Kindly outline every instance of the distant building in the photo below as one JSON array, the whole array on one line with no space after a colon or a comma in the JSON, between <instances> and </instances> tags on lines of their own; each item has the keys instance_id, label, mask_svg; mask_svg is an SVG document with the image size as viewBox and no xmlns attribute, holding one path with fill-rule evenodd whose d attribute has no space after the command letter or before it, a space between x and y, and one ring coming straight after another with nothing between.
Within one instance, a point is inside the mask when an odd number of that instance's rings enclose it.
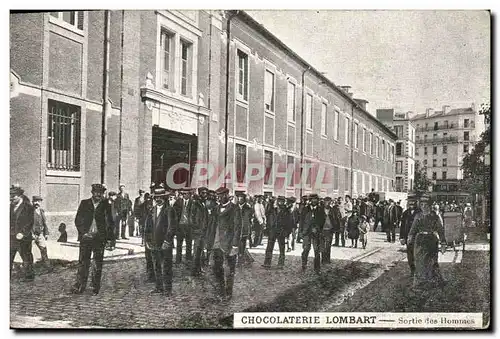
<instances>
[{"instance_id":1,"label":"distant building","mask_svg":"<svg viewBox=\"0 0 500 339\"><path fill-rule=\"evenodd\" d=\"M410 119L416 128L416 151L415 156L418 165L426 168L428 178L433 181L433 198L439 200L458 201L467 199L469 194L459 190L459 181L464 177L461 168L463 156L472 150L484 128L484 117L479 115L473 103L470 107L453 109L449 106L443 106L442 111L435 111L431 108L427 109L425 113L415 115Z\"/></svg>"},{"instance_id":2,"label":"distant building","mask_svg":"<svg viewBox=\"0 0 500 339\"><path fill-rule=\"evenodd\" d=\"M395 155L395 185L394 190L398 192L410 192L413 188L415 173L415 127L409 118L412 112L404 113L396 113L394 109L377 109L376 112L378 119L392 129L397 136Z\"/></svg>"}]
</instances>

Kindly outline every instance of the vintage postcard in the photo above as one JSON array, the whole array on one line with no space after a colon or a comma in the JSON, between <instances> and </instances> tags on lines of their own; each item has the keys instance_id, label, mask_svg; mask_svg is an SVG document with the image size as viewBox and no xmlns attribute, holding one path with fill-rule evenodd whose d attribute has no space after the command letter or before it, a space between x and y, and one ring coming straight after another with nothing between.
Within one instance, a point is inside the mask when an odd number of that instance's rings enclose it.
<instances>
[{"instance_id":1,"label":"vintage postcard","mask_svg":"<svg viewBox=\"0 0 500 339\"><path fill-rule=\"evenodd\" d=\"M491 110L490 105L491 13L486 10L155 10L10 11L10 328L15 329L49 328L130 329L301 329L309 330L434 329L484 330L491 328L490 181Z\"/></svg>"}]
</instances>

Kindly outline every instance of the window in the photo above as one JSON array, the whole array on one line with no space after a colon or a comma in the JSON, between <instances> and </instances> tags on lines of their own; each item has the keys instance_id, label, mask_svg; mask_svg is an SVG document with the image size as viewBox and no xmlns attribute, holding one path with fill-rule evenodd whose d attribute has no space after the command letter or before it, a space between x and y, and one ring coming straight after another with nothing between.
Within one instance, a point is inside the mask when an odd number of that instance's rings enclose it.
<instances>
[{"instance_id":1,"label":"window","mask_svg":"<svg viewBox=\"0 0 500 339\"><path fill-rule=\"evenodd\" d=\"M447 173L448 172L444 171L442 173L442 179L445 180L447 179Z\"/></svg>"},{"instance_id":2,"label":"window","mask_svg":"<svg viewBox=\"0 0 500 339\"><path fill-rule=\"evenodd\" d=\"M423 162L425 168L426 167L428 163L426 158Z\"/></svg>"},{"instance_id":3,"label":"window","mask_svg":"<svg viewBox=\"0 0 500 339\"><path fill-rule=\"evenodd\" d=\"M424 147L424 155L427 155L428 154L427 149L427 147Z\"/></svg>"},{"instance_id":4,"label":"window","mask_svg":"<svg viewBox=\"0 0 500 339\"><path fill-rule=\"evenodd\" d=\"M445 120L443 123L444 128L448 128L448 120Z\"/></svg>"},{"instance_id":5,"label":"window","mask_svg":"<svg viewBox=\"0 0 500 339\"><path fill-rule=\"evenodd\" d=\"M402 154L402 143L400 142L399 141L396 145L396 156L401 156Z\"/></svg>"},{"instance_id":6,"label":"window","mask_svg":"<svg viewBox=\"0 0 500 339\"><path fill-rule=\"evenodd\" d=\"M287 156L287 173L290 173L291 177L292 178L287 178L287 185L291 187L295 186L294 185L294 178L295 162L295 158L292 156ZM290 168L294 170L290 170L292 172L288 172L289 170Z\"/></svg>"},{"instance_id":7,"label":"window","mask_svg":"<svg viewBox=\"0 0 500 339\"><path fill-rule=\"evenodd\" d=\"M339 132L339 111L335 110L334 123L334 139L337 140L338 140Z\"/></svg>"},{"instance_id":8,"label":"window","mask_svg":"<svg viewBox=\"0 0 500 339\"><path fill-rule=\"evenodd\" d=\"M246 171L247 158L246 151L246 145L237 144L235 145L236 159L236 170L237 182L239 183L243 183Z\"/></svg>"},{"instance_id":9,"label":"window","mask_svg":"<svg viewBox=\"0 0 500 339\"><path fill-rule=\"evenodd\" d=\"M80 120L81 112L80 107L52 100L48 100L48 131L47 165L48 169L71 171L80 171Z\"/></svg>"},{"instance_id":10,"label":"window","mask_svg":"<svg viewBox=\"0 0 500 339\"><path fill-rule=\"evenodd\" d=\"M468 128L469 126L469 119L464 119L464 128Z\"/></svg>"},{"instance_id":11,"label":"window","mask_svg":"<svg viewBox=\"0 0 500 339\"><path fill-rule=\"evenodd\" d=\"M468 144L464 144L463 147L463 153L468 153L469 151L469 146Z\"/></svg>"},{"instance_id":12,"label":"window","mask_svg":"<svg viewBox=\"0 0 500 339\"><path fill-rule=\"evenodd\" d=\"M437 133L434 133L433 136L433 140L437 139L438 136Z\"/></svg>"},{"instance_id":13,"label":"window","mask_svg":"<svg viewBox=\"0 0 500 339\"><path fill-rule=\"evenodd\" d=\"M437 146L433 146L433 155L436 155L437 153Z\"/></svg>"},{"instance_id":14,"label":"window","mask_svg":"<svg viewBox=\"0 0 500 339\"><path fill-rule=\"evenodd\" d=\"M369 146L367 146L369 142L368 140L369 136L367 132L366 128L363 128L363 152L367 153L367 147Z\"/></svg>"},{"instance_id":15,"label":"window","mask_svg":"<svg viewBox=\"0 0 500 339\"><path fill-rule=\"evenodd\" d=\"M264 154L264 165L265 169L264 184L268 185L269 184L270 184L271 175L273 164L273 153L270 151L265 151Z\"/></svg>"},{"instance_id":16,"label":"window","mask_svg":"<svg viewBox=\"0 0 500 339\"><path fill-rule=\"evenodd\" d=\"M437 179L437 173L436 172L432 172L432 179L435 180Z\"/></svg>"},{"instance_id":17,"label":"window","mask_svg":"<svg viewBox=\"0 0 500 339\"><path fill-rule=\"evenodd\" d=\"M163 88L168 89L173 86L173 76L172 72L173 68L173 54L174 54L172 49L173 45L173 35L163 30L162 29L160 42L161 48L161 83Z\"/></svg>"},{"instance_id":18,"label":"window","mask_svg":"<svg viewBox=\"0 0 500 339\"><path fill-rule=\"evenodd\" d=\"M402 192L403 190L403 178L401 177L397 177L396 180L396 191L398 192Z\"/></svg>"},{"instance_id":19,"label":"window","mask_svg":"<svg viewBox=\"0 0 500 339\"><path fill-rule=\"evenodd\" d=\"M238 63L238 98L248 102L248 55L240 50L237 51Z\"/></svg>"},{"instance_id":20,"label":"window","mask_svg":"<svg viewBox=\"0 0 500 339\"><path fill-rule=\"evenodd\" d=\"M444 134L443 132L443 138L445 139L448 135L449 134L445 132Z\"/></svg>"},{"instance_id":21,"label":"window","mask_svg":"<svg viewBox=\"0 0 500 339\"><path fill-rule=\"evenodd\" d=\"M347 117L345 117L345 144L348 145L349 145L350 133L350 125L349 127L350 119Z\"/></svg>"},{"instance_id":22,"label":"window","mask_svg":"<svg viewBox=\"0 0 500 339\"><path fill-rule=\"evenodd\" d=\"M50 12L50 15L55 18L64 22L72 26L73 26L79 30L83 30L84 18L84 12L82 11L67 11L63 12Z\"/></svg>"},{"instance_id":23,"label":"window","mask_svg":"<svg viewBox=\"0 0 500 339\"><path fill-rule=\"evenodd\" d=\"M410 176L414 174L413 173L414 164L410 164L409 170L409 174Z\"/></svg>"},{"instance_id":24,"label":"window","mask_svg":"<svg viewBox=\"0 0 500 339\"><path fill-rule=\"evenodd\" d=\"M427 142L427 135L424 135L424 142Z\"/></svg>"},{"instance_id":25,"label":"window","mask_svg":"<svg viewBox=\"0 0 500 339\"><path fill-rule=\"evenodd\" d=\"M288 121L293 122L295 122L296 117L295 119L296 91L296 87L294 83L288 82L287 93L287 113Z\"/></svg>"},{"instance_id":26,"label":"window","mask_svg":"<svg viewBox=\"0 0 500 339\"><path fill-rule=\"evenodd\" d=\"M428 130L428 123L425 123L425 130Z\"/></svg>"},{"instance_id":27,"label":"window","mask_svg":"<svg viewBox=\"0 0 500 339\"><path fill-rule=\"evenodd\" d=\"M445 144L443 147L443 154L447 154L447 147Z\"/></svg>"},{"instance_id":28,"label":"window","mask_svg":"<svg viewBox=\"0 0 500 339\"><path fill-rule=\"evenodd\" d=\"M399 125L394 127L394 131L397 136L399 139L403 137L403 126L402 126Z\"/></svg>"},{"instance_id":29,"label":"window","mask_svg":"<svg viewBox=\"0 0 500 339\"><path fill-rule=\"evenodd\" d=\"M349 176L349 171L348 169L344 169L345 183L345 191L348 191L350 187Z\"/></svg>"},{"instance_id":30,"label":"window","mask_svg":"<svg viewBox=\"0 0 500 339\"><path fill-rule=\"evenodd\" d=\"M312 119L313 103L313 99L312 95L308 94L307 93L306 102L306 128L308 129L312 129Z\"/></svg>"},{"instance_id":31,"label":"window","mask_svg":"<svg viewBox=\"0 0 500 339\"><path fill-rule=\"evenodd\" d=\"M354 123L354 148L357 149L358 149L358 123Z\"/></svg>"},{"instance_id":32,"label":"window","mask_svg":"<svg viewBox=\"0 0 500 339\"><path fill-rule=\"evenodd\" d=\"M324 103L322 103L321 114L321 134L325 136L327 135L327 105Z\"/></svg>"},{"instance_id":33,"label":"window","mask_svg":"<svg viewBox=\"0 0 500 339\"><path fill-rule=\"evenodd\" d=\"M415 150L415 155L418 156L419 154L419 150L418 146Z\"/></svg>"},{"instance_id":34,"label":"window","mask_svg":"<svg viewBox=\"0 0 500 339\"><path fill-rule=\"evenodd\" d=\"M333 181L333 188L334 190L338 190L339 188L339 168L336 166L334 166Z\"/></svg>"},{"instance_id":35,"label":"window","mask_svg":"<svg viewBox=\"0 0 500 339\"><path fill-rule=\"evenodd\" d=\"M434 130L438 130L439 126L438 127L438 122L434 122Z\"/></svg>"},{"instance_id":36,"label":"window","mask_svg":"<svg viewBox=\"0 0 500 339\"><path fill-rule=\"evenodd\" d=\"M469 131L465 131L464 134L464 141L469 141Z\"/></svg>"},{"instance_id":37,"label":"window","mask_svg":"<svg viewBox=\"0 0 500 339\"><path fill-rule=\"evenodd\" d=\"M378 159L379 155L379 140L378 136L376 137L375 138L375 145L374 145L376 153L376 156Z\"/></svg>"},{"instance_id":38,"label":"window","mask_svg":"<svg viewBox=\"0 0 500 339\"><path fill-rule=\"evenodd\" d=\"M420 139L420 136L417 135L416 137L417 143Z\"/></svg>"},{"instance_id":39,"label":"window","mask_svg":"<svg viewBox=\"0 0 500 339\"><path fill-rule=\"evenodd\" d=\"M311 185L312 179L312 175L313 167L310 160L305 160L306 168L307 171L306 176L306 184L309 188Z\"/></svg>"},{"instance_id":40,"label":"window","mask_svg":"<svg viewBox=\"0 0 500 339\"><path fill-rule=\"evenodd\" d=\"M265 73L265 107L266 111L273 112L274 112L275 91L274 74L268 70L266 70Z\"/></svg>"},{"instance_id":41,"label":"window","mask_svg":"<svg viewBox=\"0 0 500 339\"><path fill-rule=\"evenodd\" d=\"M384 159L385 161L386 157L386 147L385 140L382 140L382 156L381 154L382 159Z\"/></svg>"},{"instance_id":42,"label":"window","mask_svg":"<svg viewBox=\"0 0 500 339\"><path fill-rule=\"evenodd\" d=\"M371 155L375 154L374 153L373 140L374 142L374 136L372 132L370 132L369 143L369 150Z\"/></svg>"},{"instance_id":43,"label":"window","mask_svg":"<svg viewBox=\"0 0 500 339\"><path fill-rule=\"evenodd\" d=\"M433 167L437 167L437 159L433 159Z\"/></svg>"},{"instance_id":44,"label":"window","mask_svg":"<svg viewBox=\"0 0 500 339\"><path fill-rule=\"evenodd\" d=\"M443 167L447 167L447 160L445 157L442 161L442 165Z\"/></svg>"},{"instance_id":45,"label":"window","mask_svg":"<svg viewBox=\"0 0 500 339\"><path fill-rule=\"evenodd\" d=\"M382 158L383 158L382 144L382 140L380 137L378 145L379 151L379 157Z\"/></svg>"},{"instance_id":46,"label":"window","mask_svg":"<svg viewBox=\"0 0 500 339\"><path fill-rule=\"evenodd\" d=\"M180 44L181 46L181 95L190 95L191 80L190 73L191 73L190 68L190 59L191 43L186 42L181 40Z\"/></svg>"},{"instance_id":47,"label":"window","mask_svg":"<svg viewBox=\"0 0 500 339\"><path fill-rule=\"evenodd\" d=\"M400 161L396 161L396 174L402 174L402 162Z\"/></svg>"}]
</instances>

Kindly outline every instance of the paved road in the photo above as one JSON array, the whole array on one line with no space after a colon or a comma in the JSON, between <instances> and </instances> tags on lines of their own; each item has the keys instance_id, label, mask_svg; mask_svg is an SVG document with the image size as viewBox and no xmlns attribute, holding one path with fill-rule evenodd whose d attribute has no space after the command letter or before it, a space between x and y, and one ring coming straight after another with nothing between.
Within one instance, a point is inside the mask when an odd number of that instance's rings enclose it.
<instances>
[{"instance_id":1,"label":"paved road","mask_svg":"<svg viewBox=\"0 0 500 339\"><path fill-rule=\"evenodd\" d=\"M305 311L316 311L344 304L359 290L369 285L394 268L394 264L406 258L399 244L385 243L383 233L371 233L368 249L332 248L333 263L323 267L321 276L316 276L312 271L312 259L305 274L300 273L300 246L293 252L288 252L284 270L275 269L278 254L276 245L272 269L268 271L262 268L264 247L251 250L256 262L249 267L239 268L237 272L233 300L225 303L217 303L214 298L213 277L208 272L200 279L189 278L189 268L184 264L174 266L173 297L167 298L149 293L153 286L145 283L145 259L132 259L104 263L103 285L99 296L93 296L89 293L77 296L68 293L76 273L75 267L58 269L51 273L39 275L34 283L22 283L13 278L11 285L11 327L32 327L36 325L43 327L171 328L189 328L194 327L211 328L231 325L223 322L234 313L246 310ZM450 260L443 256L452 266L461 264ZM403 272L407 264L401 263Z\"/></svg>"}]
</instances>

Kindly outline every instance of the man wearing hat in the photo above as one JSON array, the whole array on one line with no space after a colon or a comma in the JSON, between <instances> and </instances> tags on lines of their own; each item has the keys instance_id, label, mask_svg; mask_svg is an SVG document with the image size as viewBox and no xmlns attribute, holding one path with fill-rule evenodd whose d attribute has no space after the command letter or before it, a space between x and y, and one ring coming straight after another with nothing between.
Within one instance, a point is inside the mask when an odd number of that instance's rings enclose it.
<instances>
[{"instance_id":1,"label":"man wearing hat","mask_svg":"<svg viewBox=\"0 0 500 339\"><path fill-rule=\"evenodd\" d=\"M24 195L24 191L21 187L12 185L10 189L10 265L12 270L14 260L17 252L19 252L23 262L23 267L25 268L24 277L26 281L30 281L34 280L33 260L32 249L32 231L34 220L34 208L30 203L28 198Z\"/></svg>"},{"instance_id":2,"label":"man wearing hat","mask_svg":"<svg viewBox=\"0 0 500 339\"><path fill-rule=\"evenodd\" d=\"M119 190L115 204L117 204L120 216L120 226L121 234L115 233L117 240L119 235L121 235L121 239L128 240L126 236L127 221L129 216L131 216L132 210L132 204L128 193L125 192L125 185L119 185ZM129 236L130 234L130 226L129 228Z\"/></svg>"},{"instance_id":3,"label":"man wearing hat","mask_svg":"<svg viewBox=\"0 0 500 339\"><path fill-rule=\"evenodd\" d=\"M192 228L192 232L194 243L194 260L192 270L192 276L199 276L202 272L201 264L202 254L205 247L205 239L208 227L209 215L207 206L208 188L204 187L200 187L198 190L198 194L197 198L193 199L191 210Z\"/></svg>"},{"instance_id":4,"label":"man wearing hat","mask_svg":"<svg viewBox=\"0 0 500 339\"><path fill-rule=\"evenodd\" d=\"M35 243L40 251L42 261L45 265L49 265L49 257L48 259L46 240L48 239L49 233L46 221L45 212L40 206L43 200L41 196L33 196L32 199L34 210L33 236Z\"/></svg>"},{"instance_id":5,"label":"man wearing hat","mask_svg":"<svg viewBox=\"0 0 500 339\"><path fill-rule=\"evenodd\" d=\"M300 201L298 213L299 220L298 223L299 224L297 238L297 243L302 243L302 233L301 231L303 227L303 223L307 209L309 205L309 203L308 196L302 196Z\"/></svg>"},{"instance_id":6,"label":"man wearing hat","mask_svg":"<svg viewBox=\"0 0 500 339\"><path fill-rule=\"evenodd\" d=\"M141 189L139 189L139 196L135 198L133 209L134 217L138 227L134 235L135 223L130 236L142 236L144 226L145 218L144 211L145 195L145 191Z\"/></svg>"},{"instance_id":7,"label":"man wearing hat","mask_svg":"<svg viewBox=\"0 0 500 339\"><path fill-rule=\"evenodd\" d=\"M209 190L208 193L207 198L204 204L207 209L208 215L207 228L204 237L204 241L206 249L206 253L204 259L203 266L208 266L210 261L209 261L212 251L214 238L217 220L217 215L216 210L218 209L217 198L214 190Z\"/></svg>"},{"instance_id":8,"label":"man wearing hat","mask_svg":"<svg viewBox=\"0 0 500 339\"><path fill-rule=\"evenodd\" d=\"M311 202L309 207L305 209L305 214L302 231L301 231L303 239L302 266L302 271L306 271L308 256L312 244L314 253L314 269L316 273L320 273L321 249L321 239L323 227L325 220L325 216L324 209L322 209L318 206L319 198L317 194L312 194L308 197Z\"/></svg>"},{"instance_id":9,"label":"man wearing hat","mask_svg":"<svg viewBox=\"0 0 500 339\"><path fill-rule=\"evenodd\" d=\"M228 299L232 298L236 262L240 240L240 232L239 225L237 221L237 206L229 200L229 189L221 187L216 191L220 203L216 209L217 221L213 224L214 229L210 231L211 238L208 240L212 247L212 251L214 263L213 270L217 283L217 293L219 300ZM226 274L224 274L224 262L227 262L226 270Z\"/></svg>"},{"instance_id":10,"label":"man wearing hat","mask_svg":"<svg viewBox=\"0 0 500 339\"><path fill-rule=\"evenodd\" d=\"M268 244L267 245L263 267L268 269L271 267L271 263L273 251L276 240L278 241L280 255L278 261L278 268L282 269L284 267L285 255L285 241L286 239L292 231L293 227L293 221L291 213L289 209L285 204L285 197L280 195L277 199L277 205L274 209L272 216L273 223L271 225L270 223Z\"/></svg>"},{"instance_id":11,"label":"man wearing hat","mask_svg":"<svg viewBox=\"0 0 500 339\"><path fill-rule=\"evenodd\" d=\"M80 241L79 254L79 264L76 283L72 286L71 293L80 294L85 291L91 264L91 259L92 253L95 264L92 267L92 284L94 296L98 294L100 289L103 260L106 243L110 243L114 239L113 220L111 210L111 204L104 197L106 189L102 184L93 184L91 192L93 197L81 201L75 218L75 225L78 231L78 240Z\"/></svg>"},{"instance_id":12,"label":"man wearing hat","mask_svg":"<svg viewBox=\"0 0 500 339\"><path fill-rule=\"evenodd\" d=\"M173 272L172 268L173 262L173 238L175 234L175 221L176 217L174 208L170 206L165 202L168 195L164 187L159 187L154 189L153 198L155 201L155 205L148 214L145 221L145 226L144 235L146 248L150 250L154 268L155 288L151 293L164 293L169 297L172 293L172 288Z\"/></svg>"},{"instance_id":13,"label":"man wearing hat","mask_svg":"<svg viewBox=\"0 0 500 339\"><path fill-rule=\"evenodd\" d=\"M324 201L324 205L323 207L325 215L325 221L323 226L322 239L322 263L326 264L331 262L331 248L333 239L333 235L336 228L338 222L337 217L339 216L335 215L331 205L332 199L331 197L325 197Z\"/></svg>"},{"instance_id":14,"label":"man wearing hat","mask_svg":"<svg viewBox=\"0 0 500 339\"><path fill-rule=\"evenodd\" d=\"M332 207L333 223L333 231L335 238L333 246L338 246L341 244L345 248L345 222L342 213L343 209L341 209L342 203L340 198L335 200L335 202Z\"/></svg>"},{"instance_id":15,"label":"man wearing hat","mask_svg":"<svg viewBox=\"0 0 500 339\"><path fill-rule=\"evenodd\" d=\"M174 207L176 210L176 214L178 218L177 225L178 225L176 237L177 241L176 248L176 263L180 264L182 260L182 250L184 239L186 244L185 256L187 261L192 261L192 236L191 213L192 201L189 190L184 189L179 192L179 197L175 203Z\"/></svg>"}]
</instances>

